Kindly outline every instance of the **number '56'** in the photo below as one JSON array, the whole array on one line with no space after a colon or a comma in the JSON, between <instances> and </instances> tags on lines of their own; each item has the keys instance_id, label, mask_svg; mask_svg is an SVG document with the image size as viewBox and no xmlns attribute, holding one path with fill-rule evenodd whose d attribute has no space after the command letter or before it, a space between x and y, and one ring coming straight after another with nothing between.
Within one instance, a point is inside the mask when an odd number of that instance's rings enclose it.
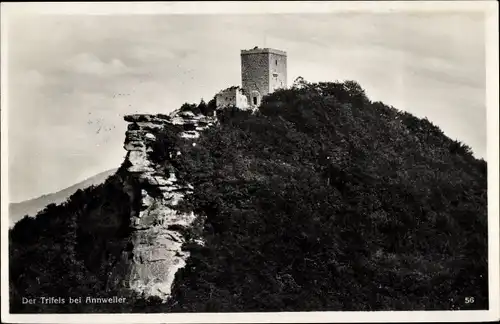
<instances>
[{"instance_id":1,"label":"number '56'","mask_svg":"<svg viewBox=\"0 0 500 324\"><path fill-rule=\"evenodd\" d=\"M474 297L465 297L465 302L466 304L470 304L474 303Z\"/></svg>"}]
</instances>

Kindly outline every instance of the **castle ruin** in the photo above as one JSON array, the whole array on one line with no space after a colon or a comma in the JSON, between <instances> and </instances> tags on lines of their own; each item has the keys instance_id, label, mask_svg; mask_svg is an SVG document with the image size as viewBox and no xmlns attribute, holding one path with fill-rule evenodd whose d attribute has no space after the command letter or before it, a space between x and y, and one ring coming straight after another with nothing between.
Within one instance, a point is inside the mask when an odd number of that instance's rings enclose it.
<instances>
[{"instance_id":1,"label":"castle ruin","mask_svg":"<svg viewBox=\"0 0 500 324\"><path fill-rule=\"evenodd\" d=\"M249 50L241 50L241 73L242 87L233 87L223 90L216 95L216 100L217 108L221 108L229 106L235 106L241 109L254 109L259 106L263 97L268 94L273 92L278 89L287 87L287 56L286 52L276 49L255 47Z\"/></svg>"}]
</instances>

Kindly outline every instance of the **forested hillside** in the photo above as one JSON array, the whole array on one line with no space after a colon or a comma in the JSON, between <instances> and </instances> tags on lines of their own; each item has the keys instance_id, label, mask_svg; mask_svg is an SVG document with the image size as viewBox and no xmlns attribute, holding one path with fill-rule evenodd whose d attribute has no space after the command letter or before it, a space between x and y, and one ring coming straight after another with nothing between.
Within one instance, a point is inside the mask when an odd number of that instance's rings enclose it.
<instances>
[{"instance_id":1,"label":"forested hillside","mask_svg":"<svg viewBox=\"0 0 500 324\"><path fill-rule=\"evenodd\" d=\"M182 202L182 208L204 216L203 245L186 246L191 255L186 266L177 273L172 296L166 304L134 300L134 305L76 305L73 311L126 311L203 312L268 311L329 311L486 309L488 305L487 230L487 166L485 161L475 159L467 146L446 136L432 123L379 102L371 102L356 81L311 84L303 81L286 90L279 90L265 98L256 113L229 108L218 112L219 124L202 132L195 146L183 140L167 128L154 144L150 158L160 164L167 161L174 166L177 178L193 186L195 191ZM26 219L19 222L10 233L11 296L69 291L76 295L117 293L106 281L106 267L112 267L114 256L126 247L128 205L121 203L120 181L114 176L101 186L76 193L65 206L49 207L34 220ZM204 113L212 113L214 101L207 104L185 105L185 109L198 109ZM18 311L35 311L33 307L12 303ZM172 156L168 154L173 149L183 153ZM474 303L463 302L469 296L474 297Z\"/></svg>"}]
</instances>

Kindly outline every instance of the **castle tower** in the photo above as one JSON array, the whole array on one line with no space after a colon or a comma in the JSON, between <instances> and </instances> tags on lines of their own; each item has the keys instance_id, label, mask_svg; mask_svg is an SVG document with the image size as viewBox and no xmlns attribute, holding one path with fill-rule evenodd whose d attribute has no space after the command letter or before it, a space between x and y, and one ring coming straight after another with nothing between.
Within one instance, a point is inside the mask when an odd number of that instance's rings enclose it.
<instances>
[{"instance_id":1,"label":"castle tower","mask_svg":"<svg viewBox=\"0 0 500 324\"><path fill-rule=\"evenodd\" d=\"M241 63L242 85L243 91L247 97L249 105L253 107L260 105L261 99L266 95L278 89L287 87L287 56L286 52L274 49L266 48L261 48L255 47L254 49L246 50L241 50Z\"/></svg>"}]
</instances>

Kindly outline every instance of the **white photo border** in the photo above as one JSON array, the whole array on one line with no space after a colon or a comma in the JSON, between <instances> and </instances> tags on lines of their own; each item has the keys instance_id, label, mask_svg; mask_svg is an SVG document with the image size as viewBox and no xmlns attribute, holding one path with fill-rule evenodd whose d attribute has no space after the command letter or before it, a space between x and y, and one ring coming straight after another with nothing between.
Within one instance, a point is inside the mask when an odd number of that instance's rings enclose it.
<instances>
[{"instance_id":1,"label":"white photo border","mask_svg":"<svg viewBox=\"0 0 500 324\"><path fill-rule=\"evenodd\" d=\"M283 323L362 322L462 322L495 321L499 320L499 291L500 287L499 276L499 155L499 100L498 3L494 1L299 1L268 1L264 2L248 1L238 1L196 2L123 2L25 3L1 3L1 64L1 210L1 306L2 322L31 323L163 323L167 322L184 323L265 323L279 322ZM369 312L309 312L241 313L188 313L152 314L9 314L8 239L9 222L8 217L8 115L7 52L6 29L9 18L16 15L67 14L117 15L134 14L240 14L303 13L352 12L395 13L408 11L425 12L483 12L485 16L486 58L487 145L488 177L488 224L489 310L481 311L391 311Z\"/></svg>"}]
</instances>

